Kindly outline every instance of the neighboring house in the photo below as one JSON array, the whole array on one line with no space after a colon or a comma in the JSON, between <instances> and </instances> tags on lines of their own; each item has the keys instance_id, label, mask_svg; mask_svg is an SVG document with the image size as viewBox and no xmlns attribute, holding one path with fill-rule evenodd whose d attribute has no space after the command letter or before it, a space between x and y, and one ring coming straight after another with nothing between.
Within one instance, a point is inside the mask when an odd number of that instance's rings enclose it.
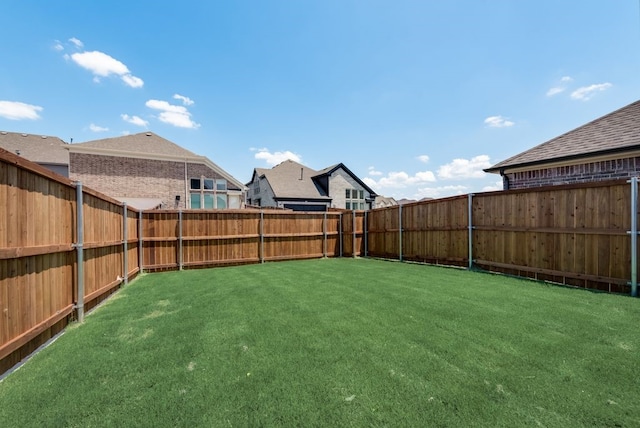
<instances>
[{"instance_id":1,"label":"neighboring house","mask_svg":"<svg viewBox=\"0 0 640 428\"><path fill-rule=\"evenodd\" d=\"M197 155L151 132L137 134L66 145L69 152L69 177L107 195L141 209L161 208L212 209L241 208L244 191L244 185L206 157Z\"/></svg>"},{"instance_id":2,"label":"neighboring house","mask_svg":"<svg viewBox=\"0 0 640 428\"><path fill-rule=\"evenodd\" d=\"M28 160L47 168L56 173L65 177L69 176L68 168L69 164L69 153L65 148L69 145L59 138L51 136L29 135L30 134L0 131L0 147L10 152L23 157Z\"/></svg>"},{"instance_id":3,"label":"neighboring house","mask_svg":"<svg viewBox=\"0 0 640 428\"><path fill-rule=\"evenodd\" d=\"M505 190L553 185L599 181L640 175L640 100L631 104L501 162L484 170L491 173L499 173L503 178L503 186Z\"/></svg>"},{"instance_id":4,"label":"neighboring house","mask_svg":"<svg viewBox=\"0 0 640 428\"><path fill-rule=\"evenodd\" d=\"M365 210L370 210L377 194L365 184L342 163L317 171L291 160L287 160L269 169L255 168L250 182L246 184L247 188L247 205L285 208L297 211L324 211L330 208Z\"/></svg>"},{"instance_id":5,"label":"neighboring house","mask_svg":"<svg viewBox=\"0 0 640 428\"><path fill-rule=\"evenodd\" d=\"M398 202L392 197L387 197L379 195L375 197L374 206L374 208L384 208L398 205Z\"/></svg>"}]
</instances>

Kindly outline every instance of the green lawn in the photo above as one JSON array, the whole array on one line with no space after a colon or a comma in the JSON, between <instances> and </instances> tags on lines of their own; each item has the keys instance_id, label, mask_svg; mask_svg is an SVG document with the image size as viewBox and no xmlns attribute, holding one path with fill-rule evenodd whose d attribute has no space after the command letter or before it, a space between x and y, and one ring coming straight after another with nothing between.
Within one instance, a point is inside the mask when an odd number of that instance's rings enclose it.
<instances>
[{"instance_id":1,"label":"green lawn","mask_svg":"<svg viewBox=\"0 0 640 428\"><path fill-rule=\"evenodd\" d=\"M0 383L0 427L51 426L343 426L556 426L640 426L640 300L624 296L601 294L462 270L362 259L324 259L145 275L128 286L79 325L71 326L62 337Z\"/></svg>"}]
</instances>

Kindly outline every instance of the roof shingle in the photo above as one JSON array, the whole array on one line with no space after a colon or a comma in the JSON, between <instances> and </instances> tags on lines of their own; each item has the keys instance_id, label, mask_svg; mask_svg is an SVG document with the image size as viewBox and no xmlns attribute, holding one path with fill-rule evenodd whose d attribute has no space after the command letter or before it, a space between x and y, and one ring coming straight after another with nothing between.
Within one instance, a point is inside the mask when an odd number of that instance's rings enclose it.
<instances>
[{"instance_id":1,"label":"roof shingle","mask_svg":"<svg viewBox=\"0 0 640 428\"><path fill-rule=\"evenodd\" d=\"M554 161L566 160L640 148L640 100L628 105L559 136L496 164L484 170L488 172L496 172L504 168L509 168L539 164Z\"/></svg>"}]
</instances>

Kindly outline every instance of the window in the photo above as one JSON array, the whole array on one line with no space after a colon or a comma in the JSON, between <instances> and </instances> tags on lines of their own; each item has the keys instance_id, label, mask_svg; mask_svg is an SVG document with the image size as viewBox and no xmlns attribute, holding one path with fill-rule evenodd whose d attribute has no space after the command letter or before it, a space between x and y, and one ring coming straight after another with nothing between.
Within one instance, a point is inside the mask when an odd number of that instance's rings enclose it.
<instances>
[{"instance_id":1,"label":"window","mask_svg":"<svg viewBox=\"0 0 640 428\"><path fill-rule=\"evenodd\" d=\"M202 177L198 178L190 178L190 209L225 209L228 207L227 180L223 179L217 179Z\"/></svg>"},{"instance_id":2,"label":"window","mask_svg":"<svg viewBox=\"0 0 640 428\"><path fill-rule=\"evenodd\" d=\"M366 205L365 202L365 195L364 190L354 189L345 189L345 198L346 196L345 205L346 209L360 210L364 210Z\"/></svg>"},{"instance_id":3,"label":"window","mask_svg":"<svg viewBox=\"0 0 640 428\"><path fill-rule=\"evenodd\" d=\"M201 207L201 202L200 193L191 193L190 195L191 205L191 209L200 209Z\"/></svg>"},{"instance_id":4,"label":"window","mask_svg":"<svg viewBox=\"0 0 640 428\"><path fill-rule=\"evenodd\" d=\"M205 193L203 196L204 204L203 208L206 209L214 209L214 195L210 193Z\"/></svg>"}]
</instances>

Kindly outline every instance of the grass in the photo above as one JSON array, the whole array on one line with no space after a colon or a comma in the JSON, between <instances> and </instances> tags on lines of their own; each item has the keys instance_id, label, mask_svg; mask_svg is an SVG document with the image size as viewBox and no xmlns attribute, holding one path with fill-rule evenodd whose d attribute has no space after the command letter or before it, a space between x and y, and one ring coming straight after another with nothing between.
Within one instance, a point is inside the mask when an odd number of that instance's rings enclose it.
<instances>
[{"instance_id":1,"label":"grass","mask_svg":"<svg viewBox=\"0 0 640 428\"><path fill-rule=\"evenodd\" d=\"M391 426L640 426L640 388L638 380L640 341L640 299L595 293L461 270L371 260L326 259L145 275L126 288L36 356L0 384L0 426Z\"/></svg>"}]
</instances>

